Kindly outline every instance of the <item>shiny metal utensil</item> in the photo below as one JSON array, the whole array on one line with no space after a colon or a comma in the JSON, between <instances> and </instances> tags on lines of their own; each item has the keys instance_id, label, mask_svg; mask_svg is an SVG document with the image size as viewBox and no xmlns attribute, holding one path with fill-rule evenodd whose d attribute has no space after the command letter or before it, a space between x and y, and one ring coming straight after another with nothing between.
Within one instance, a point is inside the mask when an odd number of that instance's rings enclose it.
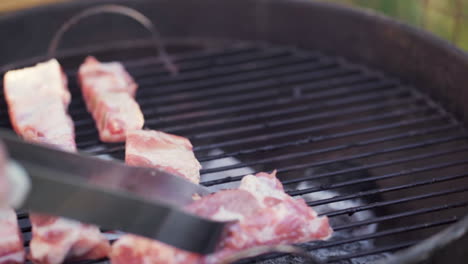
<instances>
[{"instance_id":1,"label":"shiny metal utensil","mask_svg":"<svg viewBox=\"0 0 468 264\"><path fill-rule=\"evenodd\" d=\"M199 185L194 184L179 177L160 170L138 167L131 167L119 162L103 160L82 154L70 153L39 145L25 142L7 130L0 130L0 139L4 144L10 157L24 168L31 181L31 187L19 209L65 217L88 223L95 224L103 228L133 233L155 239L178 248L197 253L204 254L212 253L219 239L226 222L218 222L198 217L182 210L183 206L193 201L193 196L210 194L207 189Z\"/></svg>"}]
</instances>

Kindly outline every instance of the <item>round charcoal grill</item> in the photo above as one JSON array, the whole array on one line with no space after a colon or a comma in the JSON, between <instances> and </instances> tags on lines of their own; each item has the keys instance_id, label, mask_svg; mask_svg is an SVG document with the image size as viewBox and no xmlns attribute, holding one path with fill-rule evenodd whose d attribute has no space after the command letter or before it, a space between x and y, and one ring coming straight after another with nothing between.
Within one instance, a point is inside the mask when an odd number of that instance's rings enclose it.
<instances>
[{"instance_id":1,"label":"round charcoal grill","mask_svg":"<svg viewBox=\"0 0 468 264\"><path fill-rule=\"evenodd\" d=\"M468 226L464 217L468 209L468 135L466 131L468 90L464 89L468 60L466 55L445 43L380 16L326 4L304 1L196 1L143 1L99 1L99 3L117 3L136 8L153 19L165 38L169 54L181 71L177 76L171 76L158 58L153 43L145 38L145 32L126 18L105 15L89 18L66 34L57 57L67 73L73 99L69 111L75 123L77 145L83 152L123 159L125 145L102 143L82 100L76 78L77 67L87 55L94 55L103 61L118 60L123 62L140 87L136 96L145 116L145 127L185 136L192 141L197 158L203 163L202 184L215 190L232 187L247 173L276 170L289 195L303 198L321 214L329 216L336 234L328 241L300 244L325 263L371 263L388 259L394 252L419 244L415 254L400 255L396 263L409 263L424 250L433 263L464 263L463 237L450 232L442 249L431 249L424 240L448 227ZM19 13L0 19L0 32L10 40L1 44L2 72L41 61L52 36L67 17L95 4L95 1L79 1ZM299 257L270 254L241 262L302 263ZM18 213L26 245L30 239L30 226L25 213ZM0 107L0 126L10 127L5 101L2 96ZM106 263L102 260L85 263Z\"/></svg>"}]
</instances>

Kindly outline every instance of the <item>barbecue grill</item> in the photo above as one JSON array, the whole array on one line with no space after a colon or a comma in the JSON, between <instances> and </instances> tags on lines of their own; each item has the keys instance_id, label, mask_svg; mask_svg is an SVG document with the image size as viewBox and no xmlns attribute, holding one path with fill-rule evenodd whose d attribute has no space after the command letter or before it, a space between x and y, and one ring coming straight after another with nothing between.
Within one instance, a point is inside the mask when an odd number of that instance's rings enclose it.
<instances>
[{"instance_id":1,"label":"barbecue grill","mask_svg":"<svg viewBox=\"0 0 468 264\"><path fill-rule=\"evenodd\" d=\"M193 143L196 156L203 163L202 184L214 189L230 187L246 173L276 170L289 195L301 196L323 215L328 215L336 234L328 241L299 244L325 263L371 263L388 260L393 253L412 247L410 251L395 254L395 263L465 263L468 221L464 217L468 209L468 136L465 125L468 120L468 90L464 87L467 82L468 56L453 46L432 36L379 15L324 3L297 0L187 1L104 0L100 1L79 1L28 10L0 18L0 34L5 37L0 46L2 72L43 61L52 36L69 17L98 3L118 3L140 11L153 20L164 38L168 52L181 72L173 77L158 57L158 52L145 30L127 18L108 14L87 18L64 35L57 56L67 74L73 99L69 111L75 123L77 144L81 150L101 156L123 159L124 144L102 144L82 100L76 78L77 68L86 55L95 55L101 60L121 60L140 86L137 97L146 118L146 127L188 137ZM268 254L241 261L248 263L263 261L267 263L302 263L303 259L289 255ZM18 215L26 246L30 238L30 226L25 212ZM0 126L10 127L3 96L0 105ZM424 240L436 234L434 244ZM102 260L85 263L106 263Z\"/></svg>"}]
</instances>

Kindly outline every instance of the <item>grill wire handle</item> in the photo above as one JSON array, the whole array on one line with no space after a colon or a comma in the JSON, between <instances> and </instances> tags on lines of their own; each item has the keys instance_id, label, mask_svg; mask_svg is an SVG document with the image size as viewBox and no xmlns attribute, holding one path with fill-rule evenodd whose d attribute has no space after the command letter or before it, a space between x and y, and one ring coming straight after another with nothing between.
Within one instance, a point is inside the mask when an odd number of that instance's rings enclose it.
<instances>
[{"instance_id":1,"label":"grill wire handle","mask_svg":"<svg viewBox=\"0 0 468 264\"><path fill-rule=\"evenodd\" d=\"M166 68L172 75L176 75L178 73L178 69L171 59L166 50L161 37L153 22L150 19L140 12L134 9L125 6L117 5L102 5L87 9L73 16L63 24L55 34L48 48L48 58L54 58L58 46L63 36L71 27L79 22L83 19L91 16L106 13L123 15L133 19L146 28L151 33L154 44L159 52L159 56Z\"/></svg>"}]
</instances>

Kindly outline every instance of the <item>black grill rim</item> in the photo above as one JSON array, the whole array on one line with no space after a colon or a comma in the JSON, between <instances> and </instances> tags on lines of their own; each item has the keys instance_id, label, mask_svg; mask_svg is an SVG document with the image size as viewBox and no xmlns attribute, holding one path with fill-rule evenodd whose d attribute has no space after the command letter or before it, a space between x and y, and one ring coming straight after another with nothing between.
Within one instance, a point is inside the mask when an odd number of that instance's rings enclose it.
<instances>
[{"instance_id":1,"label":"black grill rim","mask_svg":"<svg viewBox=\"0 0 468 264\"><path fill-rule=\"evenodd\" d=\"M331 54L340 54L356 62L380 69L413 84L435 98L460 119L468 121L468 111L464 103L468 98L468 94L461 84L466 82L465 72L468 67L468 59L467 55L451 45L430 35L401 24L382 16L328 4L298 0L289 1L283 0L274 0L265 3L254 0L238 1L232 0L220 5L214 0L207 0L192 6L188 0L176 0L167 5L165 9L160 6L164 1L148 1L144 0L126 1L105 0L101 2L128 4L149 12L156 18L164 17L159 10L179 15L181 6L189 6L190 14L187 20L174 21L165 17L174 27L169 29L165 23L162 27L169 35L178 37L188 34L190 38L204 36L200 39L259 39L267 42L297 46L309 50L321 50ZM0 53L7 64L19 60L19 56L31 58L41 54L43 43L49 41L46 33L35 47L13 55L10 47L20 47L39 31L34 28L41 17L54 17L56 21L48 23L46 27L52 30L78 9L95 4L90 0L85 0L64 4L54 5L50 8L40 8L11 15L0 18L0 34L9 35L10 29L21 27L25 30L11 39L0 48ZM223 14L227 11L237 18L241 17L247 25L254 25L247 30L226 24L216 16L212 17L217 23L191 23L190 19L201 20L207 19L199 16L208 7L214 7L215 13ZM244 15L245 10L270 11L269 16L260 22L254 21L250 14ZM348 28L344 33L331 36L326 32L336 32L343 28ZM323 36L323 39L307 38L307 33L311 36ZM289 27L296 28L293 35L288 33ZM286 28L282 25L283 21L290 21ZM325 29L320 21L327 20ZM433 65L442 65L443 71ZM328 20L332 16L340 19ZM454 258L455 262L465 258ZM227 19L235 22L240 19ZM80 34L89 35L89 31ZM174 18L180 17L174 14Z\"/></svg>"}]
</instances>

